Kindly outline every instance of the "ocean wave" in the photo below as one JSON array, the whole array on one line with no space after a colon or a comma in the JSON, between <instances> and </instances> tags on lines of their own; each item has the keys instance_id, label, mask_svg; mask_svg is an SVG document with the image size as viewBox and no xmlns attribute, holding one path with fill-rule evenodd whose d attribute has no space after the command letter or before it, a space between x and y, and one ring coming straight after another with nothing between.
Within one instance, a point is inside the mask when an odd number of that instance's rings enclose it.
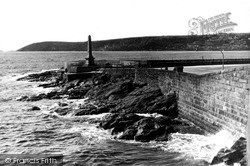
<instances>
[{"instance_id":1,"label":"ocean wave","mask_svg":"<svg viewBox=\"0 0 250 166\"><path fill-rule=\"evenodd\" d=\"M182 153L182 156L188 158L198 160L204 160L208 162L211 162L213 158L218 152L221 148L226 148L224 147L230 148L233 144L240 136L233 135L233 134L226 130L222 130L215 134L206 135L188 134L184 134L176 133L172 134L169 141L160 143L158 142L152 142L151 146L154 147L158 147L166 151L177 152Z\"/></svg>"}]
</instances>

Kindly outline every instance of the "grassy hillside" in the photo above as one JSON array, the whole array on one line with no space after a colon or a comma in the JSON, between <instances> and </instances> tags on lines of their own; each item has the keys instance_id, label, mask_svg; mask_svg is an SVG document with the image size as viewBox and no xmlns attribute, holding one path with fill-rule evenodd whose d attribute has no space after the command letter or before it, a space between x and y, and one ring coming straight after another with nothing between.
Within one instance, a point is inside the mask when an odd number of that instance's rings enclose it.
<instances>
[{"instance_id":1,"label":"grassy hillside","mask_svg":"<svg viewBox=\"0 0 250 166\"><path fill-rule=\"evenodd\" d=\"M96 51L152 51L175 50L192 50L207 51L224 49L225 50L250 50L250 34L218 34L216 35L189 36L165 36L143 37L137 37L131 38L117 39L97 41L93 41L93 50ZM87 42L42 42L40 43L34 43L24 47L17 51L86 51L87 47Z\"/></svg>"}]
</instances>

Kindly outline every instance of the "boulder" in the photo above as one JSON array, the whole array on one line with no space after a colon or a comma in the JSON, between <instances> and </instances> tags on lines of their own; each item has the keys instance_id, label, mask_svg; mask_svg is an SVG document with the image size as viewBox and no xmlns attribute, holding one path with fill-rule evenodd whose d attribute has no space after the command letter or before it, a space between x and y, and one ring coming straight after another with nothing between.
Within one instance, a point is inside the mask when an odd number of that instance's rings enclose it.
<instances>
[{"instance_id":1,"label":"boulder","mask_svg":"<svg viewBox=\"0 0 250 166\"><path fill-rule=\"evenodd\" d=\"M130 140L134 140L134 136L135 136L137 132L137 128L133 126L129 126L129 127L125 129L125 130L121 136L119 136L119 139Z\"/></svg>"},{"instance_id":2,"label":"boulder","mask_svg":"<svg viewBox=\"0 0 250 166\"><path fill-rule=\"evenodd\" d=\"M173 133L178 132L178 130L172 126L166 126L163 134L155 139L155 141L168 141L169 139L169 134Z\"/></svg>"},{"instance_id":3,"label":"boulder","mask_svg":"<svg viewBox=\"0 0 250 166\"><path fill-rule=\"evenodd\" d=\"M138 121L125 125L122 123L123 124L121 128L117 128L124 131L120 137L118 138L121 139L134 140L143 142L147 142L152 140L161 141L167 141L168 139L168 135L172 133L179 131L170 125L174 124L173 123L173 120L169 117L163 116L155 118L153 117L140 117ZM124 127L124 126L128 126L129 127ZM125 122L127 121L123 121L121 122Z\"/></svg>"},{"instance_id":4,"label":"boulder","mask_svg":"<svg viewBox=\"0 0 250 166\"><path fill-rule=\"evenodd\" d=\"M168 135L169 134L175 132L172 128L170 129L169 125L172 123L171 119L167 117L160 117L156 118L148 117L142 119L135 124L137 127L137 132L134 138L135 138L136 141L146 142L157 139L159 137L167 137Z\"/></svg>"},{"instance_id":5,"label":"boulder","mask_svg":"<svg viewBox=\"0 0 250 166\"><path fill-rule=\"evenodd\" d=\"M27 110L29 111L42 110L40 108L36 106L33 106Z\"/></svg>"},{"instance_id":6,"label":"boulder","mask_svg":"<svg viewBox=\"0 0 250 166\"><path fill-rule=\"evenodd\" d=\"M113 114L109 115L103 119L103 121L99 125L105 129L112 129L112 134L117 134L117 133L125 131L126 128L132 125L136 122L141 119L141 117L135 114L131 113L132 114L128 114L122 113L124 114Z\"/></svg>"},{"instance_id":7,"label":"boulder","mask_svg":"<svg viewBox=\"0 0 250 166\"><path fill-rule=\"evenodd\" d=\"M98 125L101 127L106 130L107 129L111 129L110 125L119 114L117 113L115 114L109 114L105 115L102 119L102 122Z\"/></svg>"},{"instance_id":8,"label":"boulder","mask_svg":"<svg viewBox=\"0 0 250 166\"><path fill-rule=\"evenodd\" d=\"M99 114L96 106L95 106L91 104L87 104L85 105L79 109L74 112L76 112L75 115L76 116L90 115L95 114Z\"/></svg>"},{"instance_id":9,"label":"boulder","mask_svg":"<svg viewBox=\"0 0 250 166\"><path fill-rule=\"evenodd\" d=\"M95 85L104 84L106 84L109 80L110 82L111 76L111 75L106 73L104 74L103 74L95 78L94 79Z\"/></svg>"},{"instance_id":10,"label":"boulder","mask_svg":"<svg viewBox=\"0 0 250 166\"><path fill-rule=\"evenodd\" d=\"M234 165L232 164L241 162L242 164L246 163L245 159L246 151L246 139L242 137L238 139L230 149L225 148L221 149L213 159L210 165L214 165L216 164L223 163L223 162L228 165Z\"/></svg>"},{"instance_id":11,"label":"boulder","mask_svg":"<svg viewBox=\"0 0 250 166\"><path fill-rule=\"evenodd\" d=\"M67 95L68 95L68 99L79 99L84 98L86 94L90 89L91 88L82 87L78 86L80 87L73 88L68 90Z\"/></svg>"},{"instance_id":12,"label":"boulder","mask_svg":"<svg viewBox=\"0 0 250 166\"><path fill-rule=\"evenodd\" d=\"M60 98L61 93L56 90L54 90L52 91L47 93L45 97L44 95L44 98L51 99L60 99L61 97Z\"/></svg>"},{"instance_id":13,"label":"boulder","mask_svg":"<svg viewBox=\"0 0 250 166\"><path fill-rule=\"evenodd\" d=\"M70 109L66 107L62 108L60 108L62 107L58 108L55 110L53 111L56 112L58 115L63 116L64 116L68 114L71 110Z\"/></svg>"},{"instance_id":14,"label":"boulder","mask_svg":"<svg viewBox=\"0 0 250 166\"><path fill-rule=\"evenodd\" d=\"M60 102L57 104L61 107L62 107L69 106L67 105L69 104Z\"/></svg>"}]
</instances>

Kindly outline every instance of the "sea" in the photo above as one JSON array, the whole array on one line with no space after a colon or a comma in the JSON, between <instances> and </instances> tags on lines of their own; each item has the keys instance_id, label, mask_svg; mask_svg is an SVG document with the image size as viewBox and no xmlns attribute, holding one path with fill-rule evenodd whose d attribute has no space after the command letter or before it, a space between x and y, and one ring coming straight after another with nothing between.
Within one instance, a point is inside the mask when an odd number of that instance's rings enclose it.
<instances>
[{"instance_id":1,"label":"sea","mask_svg":"<svg viewBox=\"0 0 250 166\"><path fill-rule=\"evenodd\" d=\"M65 99L55 100L50 100L44 99L40 101L32 102L25 102L17 101L21 96L45 93L54 89L38 87L40 82L17 81L17 79L32 73L37 73L48 70L54 70L62 68L66 61L70 61L83 60L87 54L86 52L0 52L0 156L3 154L34 154L38 155L47 154L63 154L63 165L102 166L113 166L117 165L122 166L206 166L213 158L220 149L226 147L230 148L240 136L231 135L227 130L222 130L215 134L200 135L192 134L184 134L176 133L171 135L171 139L166 142L156 142L142 143L134 141L123 141L115 139L110 133L110 131L99 128L97 124L89 123L90 119L101 119L106 114L84 116L76 117L72 115L60 116L51 111L58 107L59 102L67 103L72 107L77 107L81 104L84 104L84 99L76 100L69 100ZM188 58L205 58L212 54L214 57L221 56L219 52L206 52L199 54L196 52L94 52L94 56L98 59L114 60L128 58L172 59L185 56ZM235 52L242 57L250 57L249 52ZM29 108L37 105L41 110L30 111ZM233 53L228 53L228 58Z\"/></svg>"}]
</instances>

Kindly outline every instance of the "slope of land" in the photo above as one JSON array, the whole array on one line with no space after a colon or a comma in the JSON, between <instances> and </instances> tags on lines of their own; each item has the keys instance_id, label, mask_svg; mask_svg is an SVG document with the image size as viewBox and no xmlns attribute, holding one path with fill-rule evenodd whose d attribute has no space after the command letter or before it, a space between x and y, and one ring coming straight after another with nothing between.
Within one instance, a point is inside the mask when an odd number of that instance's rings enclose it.
<instances>
[{"instance_id":1,"label":"slope of land","mask_svg":"<svg viewBox=\"0 0 250 166\"><path fill-rule=\"evenodd\" d=\"M205 51L222 50L250 50L250 33L246 33L242 34L220 34L212 35L190 36L162 36L144 37L140 37L117 39L97 41L93 41L93 50L96 51L163 51L167 50L171 51L178 50L178 51L185 50L189 51L194 50ZM31 44L20 49L17 51L86 51L87 47L87 42L41 42Z\"/></svg>"}]
</instances>

